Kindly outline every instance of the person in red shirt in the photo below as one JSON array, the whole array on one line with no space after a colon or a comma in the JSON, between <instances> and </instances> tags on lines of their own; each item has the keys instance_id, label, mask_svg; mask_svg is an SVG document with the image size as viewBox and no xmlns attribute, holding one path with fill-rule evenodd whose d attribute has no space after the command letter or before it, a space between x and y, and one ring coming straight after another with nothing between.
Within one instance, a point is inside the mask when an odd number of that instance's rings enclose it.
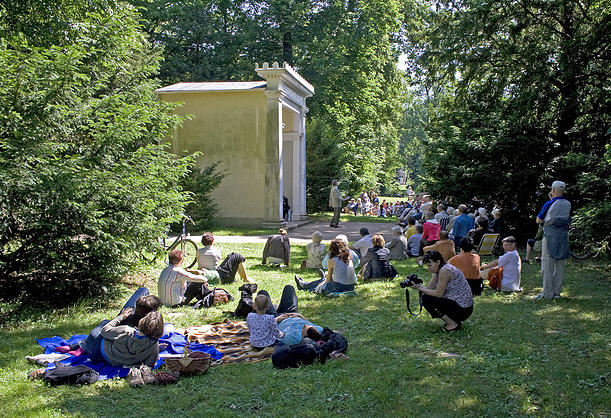
<instances>
[{"instance_id":1,"label":"person in red shirt","mask_svg":"<svg viewBox=\"0 0 611 418\"><path fill-rule=\"evenodd\" d=\"M439 240L439 233L441 229L440 225L431 212L427 212L424 216L425 216L425 222L423 225L423 231L421 240L420 245L420 256L423 256L424 252L423 250L425 246L428 246L433 244Z\"/></svg>"}]
</instances>

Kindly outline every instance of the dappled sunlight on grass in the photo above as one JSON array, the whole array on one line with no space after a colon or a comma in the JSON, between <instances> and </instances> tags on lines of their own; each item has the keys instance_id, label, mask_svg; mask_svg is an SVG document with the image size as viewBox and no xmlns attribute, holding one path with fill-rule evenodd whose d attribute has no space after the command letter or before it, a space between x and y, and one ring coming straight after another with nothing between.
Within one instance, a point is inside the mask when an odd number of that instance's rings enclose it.
<instances>
[{"instance_id":1,"label":"dappled sunlight on grass","mask_svg":"<svg viewBox=\"0 0 611 418\"><path fill-rule=\"evenodd\" d=\"M471 415L475 416L608 414L608 387L599 376L610 378L608 370L611 342L608 330L609 283L598 272L595 279L584 282L582 268L592 269L591 265L568 263L565 295L571 295L558 301L533 301L532 297L542 284L536 268L525 269L522 280L525 293L506 294L485 290L483 295L475 298L474 312L460 332L447 334L441 331L443 323L424 312L417 319L408 315L405 305L405 291L397 284L408 274L417 273L427 282L431 276L411 259L393 263L402 277L393 281L357 284L357 296L332 299L298 290L300 312L315 323L341 331L349 340L348 360L335 360L298 369L274 370L269 362L212 367L206 375L182 379L177 385L131 390L125 380L107 381L84 387L49 388L41 383L25 381L25 374L33 367L24 360L25 356L41 352L34 338L86 333L101 320L113 316L136 286L145 284L156 294L156 281L164 262L146 266L129 278L124 288L104 301L85 302L72 308L46 311L24 311L13 321L0 329L0 379L1 415L19 416L96 415L161 415L170 404L177 416L212 415L225 416L324 416L335 415L372 416L428 416ZM284 270L260 265L263 244L219 244L223 256L233 251L245 254L247 273L278 303L283 287L294 282L295 273L308 281L318 279L316 270L299 270L299 262L306 257L305 246L292 245L292 265ZM238 304L234 302L199 311L188 307L160 309L166 320L179 328L222 320ZM222 286L238 299L239 282ZM417 307L417 292L411 291L413 309Z\"/></svg>"}]
</instances>

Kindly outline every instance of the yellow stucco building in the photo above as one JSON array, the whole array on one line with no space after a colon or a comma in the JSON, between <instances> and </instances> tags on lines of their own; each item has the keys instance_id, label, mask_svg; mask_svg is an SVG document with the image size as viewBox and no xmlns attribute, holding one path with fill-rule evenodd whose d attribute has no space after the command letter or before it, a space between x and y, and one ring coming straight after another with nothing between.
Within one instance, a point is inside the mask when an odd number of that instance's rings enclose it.
<instances>
[{"instance_id":1,"label":"yellow stucco building","mask_svg":"<svg viewBox=\"0 0 611 418\"><path fill-rule=\"evenodd\" d=\"M175 113L190 116L181 127L174 131L172 139L172 150L176 153L201 151L204 155L197 163L203 167L219 161L220 170L226 170L227 175L212 195L219 208L218 218L221 223L229 225L275 227L283 225L283 196L287 197L292 210L293 220L303 219L306 214L305 171L305 136L306 98L313 96L314 88L286 63L281 66L276 62L271 66L265 62L262 67L255 65L255 71L265 81L243 82L211 82L179 83L156 90L161 100L185 103Z\"/></svg>"}]
</instances>

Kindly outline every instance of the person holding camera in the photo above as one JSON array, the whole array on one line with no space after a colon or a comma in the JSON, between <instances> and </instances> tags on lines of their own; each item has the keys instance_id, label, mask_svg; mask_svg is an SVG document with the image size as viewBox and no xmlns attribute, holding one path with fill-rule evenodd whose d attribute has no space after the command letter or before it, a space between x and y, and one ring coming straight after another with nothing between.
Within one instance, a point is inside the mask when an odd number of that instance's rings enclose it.
<instances>
[{"instance_id":1,"label":"person holding camera","mask_svg":"<svg viewBox=\"0 0 611 418\"><path fill-rule=\"evenodd\" d=\"M431 281L425 286L413 280L409 280L408 286L421 292L421 305L430 313L432 318L441 318L445 323L443 330L447 332L456 331L462 329L462 322L471 316L473 309L473 297L471 289L463 273L456 267L450 264L446 264L439 251L427 251L423 258L423 263L432 275Z\"/></svg>"}]
</instances>

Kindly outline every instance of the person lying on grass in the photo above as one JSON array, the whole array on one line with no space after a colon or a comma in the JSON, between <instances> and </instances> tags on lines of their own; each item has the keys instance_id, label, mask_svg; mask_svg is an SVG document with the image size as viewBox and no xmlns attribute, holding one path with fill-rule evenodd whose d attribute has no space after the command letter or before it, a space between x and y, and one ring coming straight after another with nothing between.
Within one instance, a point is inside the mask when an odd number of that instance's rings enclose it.
<instances>
[{"instance_id":1,"label":"person lying on grass","mask_svg":"<svg viewBox=\"0 0 611 418\"><path fill-rule=\"evenodd\" d=\"M150 367L154 366L159 354L159 345L158 341L164 333L164 323L162 315L156 311L150 312L139 321L137 329L128 325L119 325L133 313L133 309L128 308L111 321L107 320L101 321L80 344L80 354L87 354L93 364L105 362L113 366L133 366L143 364Z\"/></svg>"},{"instance_id":2,"label":"person lying on grass","mask_svg":"<svg viewBox=\"0 0 611 418\"><path fill-rule=\"evenodd\" d=\"M129 326L133 328L137 328L140 321L150 313L157 311L162 304L159 297L149 294L148 288L141 287L131 296L121 310L118 316L122 318L116 326ZM95 335L75 344L57 347L55 351L62 353L68 353L77 356L84 354L87 350L87 346L94 344L90 341ZM99 324L110 322L107 320ZM96 334L95 329L91 332Z\"/></svg>"},{"instance_id":3,"label":"person lying on grass","mask_svg":"<svg viewBox=\"0 0 611 418\"><path fill-rule=\"evenodd\" d=\"M441 318L445 324L443 330L447 332L461 330L463 321L470 317L473 311L473 297L471 289L461 270L450 264L446 264L439 251L428 251L424 254L423 262L432 276L431 281L426 285L412 283L411 287L422 293L422 306L430 313L432 318Z\"/></svg>"}]
</instances>

